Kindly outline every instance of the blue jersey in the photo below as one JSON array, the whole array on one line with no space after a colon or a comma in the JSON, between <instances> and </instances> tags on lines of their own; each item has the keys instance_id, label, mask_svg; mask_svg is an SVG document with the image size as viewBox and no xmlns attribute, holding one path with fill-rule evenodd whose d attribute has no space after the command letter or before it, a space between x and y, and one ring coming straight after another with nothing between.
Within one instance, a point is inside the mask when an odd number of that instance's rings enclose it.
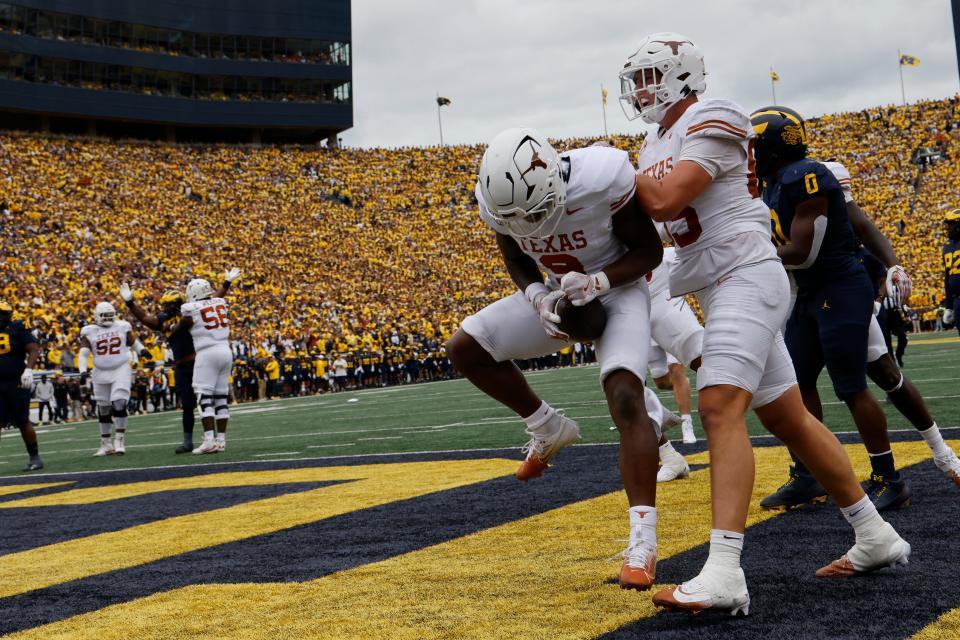
<instances>
[{"instance_id":1,"label":"blue jersey","mask_svg":"<svg viewBox=\"0 0 960 640\"><path fill-rule=\"evenodd\" d=\"M763 199L770 209L773 242L779 246L791 243L791 226L797 207L805 201L822 196L827 199L827 229L816 260L809 268L792 270L798 287L798 295L804 295L844 276L863 273L863 268L857 255L859 244L849 222L845 199L839 183L835 177L824 165L809 159L801 159L786 166L779 171L776 180L765 185Z\"/></svg>"},{"instance_id":2,"label":"blue jersey","mask_svg":"<svg viewBox=\"0 0 960 640\"><path fill-rule=\"evenodd\" d=\"M18 381L25 368L26 352L26 345L37 342L33 334L25 328L22 322L16 321L11 323L5 328L0 330L0 382Z\"/></svg>"},{"instance_id":3,"label":"blue jersey","mask_svg":"<svg viewBox=\"0 0 960 640\"><path fill-rule=\"evenodd\" d=\"M943 249L944 280L946 300L945 305L952 310L955 299L960 298L960 240L947 244Z\"/></svg>"},{"instance_id":4,"label":"blue jersey","mask_svg":"<svg viewBox=\"0 0 960 640\"><path fill-rule=\"evenodd\" d=\"M171 349L175 361L179 361L195 353L195 350L192 337L189 329L177 329L181 318L179 314L173 314L162 311L156 316L163 329L163 332Z\"/></svg>"}]
</instances>

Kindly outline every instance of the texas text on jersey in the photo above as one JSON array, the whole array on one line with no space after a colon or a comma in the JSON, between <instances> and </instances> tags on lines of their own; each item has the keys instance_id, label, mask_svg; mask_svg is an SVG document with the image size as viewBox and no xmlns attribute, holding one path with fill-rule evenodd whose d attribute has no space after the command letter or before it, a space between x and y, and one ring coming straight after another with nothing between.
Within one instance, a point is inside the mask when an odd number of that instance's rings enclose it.
<instances>
[{"instance_id":1,"label":"texas text on jersey","mask_svg":"<svg viewBox=\"0 0 960 640\"><path fill-rule=\"evenodd\" d=\"M635 187L635 171L626 152L608 147L597 146L571 150L560 157L562 178L566 183L566 209L554 233L546 238L515 237L520 248L537 262L538 266L546 271L552 284L556 286L564 274L571 271L590 274L599 271L622 256L628 250L613 233L612 216L631 200ZM509 236L509 230L494 219L485 205L478 184L476 191L482 219L495 231Z\"/></svg>"}]
</instances>

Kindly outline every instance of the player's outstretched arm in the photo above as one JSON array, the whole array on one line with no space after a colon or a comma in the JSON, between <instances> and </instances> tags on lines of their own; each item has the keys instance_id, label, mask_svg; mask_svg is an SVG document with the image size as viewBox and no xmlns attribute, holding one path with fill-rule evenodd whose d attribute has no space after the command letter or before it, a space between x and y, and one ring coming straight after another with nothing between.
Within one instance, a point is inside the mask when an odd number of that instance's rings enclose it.
<instances>
[{"instance_id":1,"label":"player's outstretched arm","mask_svg":"<svg viewBox=\"0 0 960 640\"><path fill-rule=\"evenodd\" d=\"M127 307L136 318L145 326L154 330L161 330L162 326L156 316L148 313L134 301L133 291L127 283L123 283L120 288L120 295Z\"/></svg>"},{"instance_id":2,"label":"player's outstretched arm","mask_svg":"<svg viewBox=\"0 0 960 640\"><path fill-rule=\"evenodd\" d=\"M818 196L804 201L797 205L794 217L789 231L791 243L777 248L778 254L787 269L802 269L810 267L818 256L826 231L828 221L827 217L828 203L826 197Z\"/></svg>"},{"instance_id":3,"label":"player's outstretched arm","mask_svg":"<svg viewBox=\"0 0 960 640\"><path fill-rule=\"evenodd\" d=\"M691 160L681 160L671 173L658 180L642 174L636 174L636 198L642 211L657 222L666 222L678 218L683 210L705 190L713 180L710 174L697 163Z\"/></svg>"},{"instance_id":4,"label":"player's outstretched arm","mask_svg":"<svg viewBox=\"0 0 960 640\"><path fill-rule=\"evenodd\" d=\"M241 272L239 268L233 267L225 275L224 280L220 287L214 292L213 297L223 298L226 293L234 281L240 276Z\"/></svg>"}]
</instances>

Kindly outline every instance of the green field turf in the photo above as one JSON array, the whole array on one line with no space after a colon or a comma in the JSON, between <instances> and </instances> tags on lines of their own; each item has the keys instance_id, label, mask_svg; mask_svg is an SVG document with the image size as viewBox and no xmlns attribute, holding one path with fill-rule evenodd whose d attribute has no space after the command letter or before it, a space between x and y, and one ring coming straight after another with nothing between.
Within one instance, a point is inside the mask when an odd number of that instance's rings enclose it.
<instances>
[{"instance_id":1,"label":"green field turf","mask_svg":"<svg viewBox=\"0 0 960 640\"><path fill-rule=\"evenodd\" d=\"M93 459L92 455L100 442L97 422L37 428L47 473L238 461L255 461L385 453L509 447L519 447L526 441L522 423L508 410L482 394L463 379L442 382L252 403L232 406L227 453L206 456L174 455L173 450L180 442L180 414L176 412L131 417L128 428L127 455ZM960 340L951 332L913 338L906 354L906 374L914 381L926 399L932 415L942 427L956 427L960 374ZM615 442L617 437L609 417L595 366L533 372L527 376L535 390L554 407L565 409L582 427L583 443ZM26 456L18 432L7 429L0 440L0 476L20 475ZM826 374L819 381L827 426L838 432L855 430L848 411L834 396ZM889 403L883 403L892 431L912 427ZM752 436L765 433L752 414L747 420ZM658 392L668 407L675 408L671 392ZM200 432L199 419L194 441L199 442Z\"/></svg>"}]
</instances>

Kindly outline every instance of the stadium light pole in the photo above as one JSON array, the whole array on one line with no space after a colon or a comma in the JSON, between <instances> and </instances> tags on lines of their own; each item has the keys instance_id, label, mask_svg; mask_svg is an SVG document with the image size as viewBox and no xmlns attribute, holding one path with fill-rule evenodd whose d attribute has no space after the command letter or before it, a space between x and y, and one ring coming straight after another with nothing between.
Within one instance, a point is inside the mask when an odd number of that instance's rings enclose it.
<instances>
[{"instance_id":1,"label":"stadium light pole","mask_svg":"<svg viewBox=\"0 0 960 640\"><path fill-rule=\"evenodd\" d=\"M440 146L444 147L442 128L442 123L441 110L443 106L448 106L451 104L451 100L449 98L440 96L438 92L436 96L436 101L438 113L438 125L440 137Z\"/></svg>"}]
</instances>

